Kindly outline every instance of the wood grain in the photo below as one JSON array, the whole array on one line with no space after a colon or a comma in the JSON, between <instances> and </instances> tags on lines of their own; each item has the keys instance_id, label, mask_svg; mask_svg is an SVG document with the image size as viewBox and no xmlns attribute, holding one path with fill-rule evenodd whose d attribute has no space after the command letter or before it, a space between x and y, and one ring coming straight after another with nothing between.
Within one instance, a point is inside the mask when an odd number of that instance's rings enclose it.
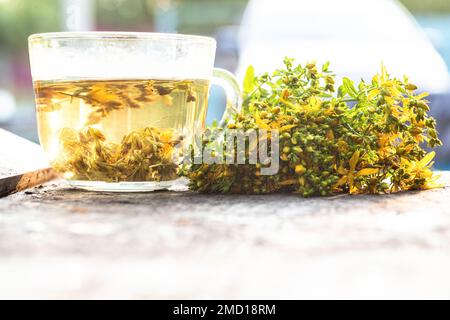
<instances>
[{"instance_id":1,"label":"wood grain","mask_svg":"<svg viewBox=\"0 0 450 320\"><path fill-rule=\"evenodd\" d=\"M259 196L235 195L204 195L188 192L163 192L128 194L99 193L74 190L59 181L0 199L0 298L136 298L211 299L372 298L376 299L407 298L450 298L450 179L450 172L444 172L442 182L446 188L381 196L345 196L304 199L296 195L278 194Z\"/></svg>"},{"instance_id":2,"label":"wood grain","mask_svg":"<svg viewBox=\"0 0 450 320\"><path fill-rule=\"evenodd\" d=\"M54 178L55 174L50 168L43 151L40 146L36 144L2 129L0 129L0 197L29 188L48 181Z\"/></svg>"}]
</instances>

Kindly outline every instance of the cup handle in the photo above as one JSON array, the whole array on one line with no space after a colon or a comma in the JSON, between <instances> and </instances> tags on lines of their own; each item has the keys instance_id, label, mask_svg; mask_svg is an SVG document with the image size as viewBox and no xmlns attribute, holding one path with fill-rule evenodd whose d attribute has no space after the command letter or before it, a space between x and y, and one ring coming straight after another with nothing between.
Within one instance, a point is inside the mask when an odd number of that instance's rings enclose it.
<instances>
[{"instance_id":1,"label":"cup handle","mask_svg":"<svg viewBox=\"0 0 450 320\"><path fill-rule=\"evenodd\" d=\"M219 125L223 127L225 124L227 119L234 113L240 113L242 105L241 92L240 86L235 76L227 70L219 68L214 68L213 75L212 84L219 85L224 89L226 96L226 108L221 120L220 119Z\"/></svg>"}]
</instances>

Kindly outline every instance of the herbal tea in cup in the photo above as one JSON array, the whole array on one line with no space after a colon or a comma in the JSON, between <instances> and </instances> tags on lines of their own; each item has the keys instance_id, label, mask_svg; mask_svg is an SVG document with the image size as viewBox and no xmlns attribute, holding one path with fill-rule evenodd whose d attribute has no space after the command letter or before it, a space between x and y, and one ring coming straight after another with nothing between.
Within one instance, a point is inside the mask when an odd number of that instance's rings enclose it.
<instances>
[{"instance_id":1,"label":"herbal tea in cup","mask_svg":"<svg viewBox=\"0 0 450 320\"><path fill-rule=\"evenodd\" d=\"M179 181L178 173L183 151L204 128L207 109L209 87L214 75L221 80L229 96L237 101L238 94L234 77L224 70L213 70L215 40L206 37L145 33L111 33L90 32L86 33L57 33L32 35L29 40L31 66L36 98L37 117L40 141L53 168L74 186L92 190L117 191L148 191L173 187Z\"/></svg>"}]
</instances>

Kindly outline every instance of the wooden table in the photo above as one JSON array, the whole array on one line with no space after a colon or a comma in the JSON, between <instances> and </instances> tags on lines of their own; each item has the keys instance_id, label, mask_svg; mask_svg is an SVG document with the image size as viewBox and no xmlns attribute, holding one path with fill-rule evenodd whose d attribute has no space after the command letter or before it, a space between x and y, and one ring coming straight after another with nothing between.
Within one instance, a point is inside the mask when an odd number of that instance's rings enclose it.
<instances>
[{"instance_id":1,"label":"wooden table","mask_svg":"<svg viewBox=\"0 0 450 320\"><path fill-rule=\"evenodd\" d=\"M92 193L68 189L62 182L56 182L0 199L0 298L450 298L450 188L383 196L346 196L306 199L293 195L242 196L232 195L201 195L188 192L164 192L141 194ZM442 178L446 186L450 185L450 173L444 172Z\"/></svg>"}]
</instances>

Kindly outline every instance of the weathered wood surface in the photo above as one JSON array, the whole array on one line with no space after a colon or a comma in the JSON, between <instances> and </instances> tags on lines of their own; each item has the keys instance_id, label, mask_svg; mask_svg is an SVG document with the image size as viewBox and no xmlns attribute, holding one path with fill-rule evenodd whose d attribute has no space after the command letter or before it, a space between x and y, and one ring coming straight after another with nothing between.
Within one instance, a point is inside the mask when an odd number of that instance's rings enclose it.
<instances>
[{"instance_id":1,"label":"weathered wood surface","mask_svg":"<svg viewBox=\"0 0 450 320\"><path fill-rule=\"evenodd\" d=\"M122 194L92 193L67 189L61 182L19 193L0 199L0 298L450 298L450 191L448 187L442 189L385 196L348 196L329 198L302 199L294 195L237 196L163 192L144 194ZM444 173L444 183L449 186L450 173Z\"/></svg>"},{"instance_id":2,"label":"weathered wood surface","mask_svg":"<svg viewBox=\"0 0 450 320\"><path fill-rule=\"evenodd\" d=\"M54 178L55 174L50 168L43 151L40 146L36 144L0 128L0 197L38 185Z\"/></svg>"}]
</instances>

